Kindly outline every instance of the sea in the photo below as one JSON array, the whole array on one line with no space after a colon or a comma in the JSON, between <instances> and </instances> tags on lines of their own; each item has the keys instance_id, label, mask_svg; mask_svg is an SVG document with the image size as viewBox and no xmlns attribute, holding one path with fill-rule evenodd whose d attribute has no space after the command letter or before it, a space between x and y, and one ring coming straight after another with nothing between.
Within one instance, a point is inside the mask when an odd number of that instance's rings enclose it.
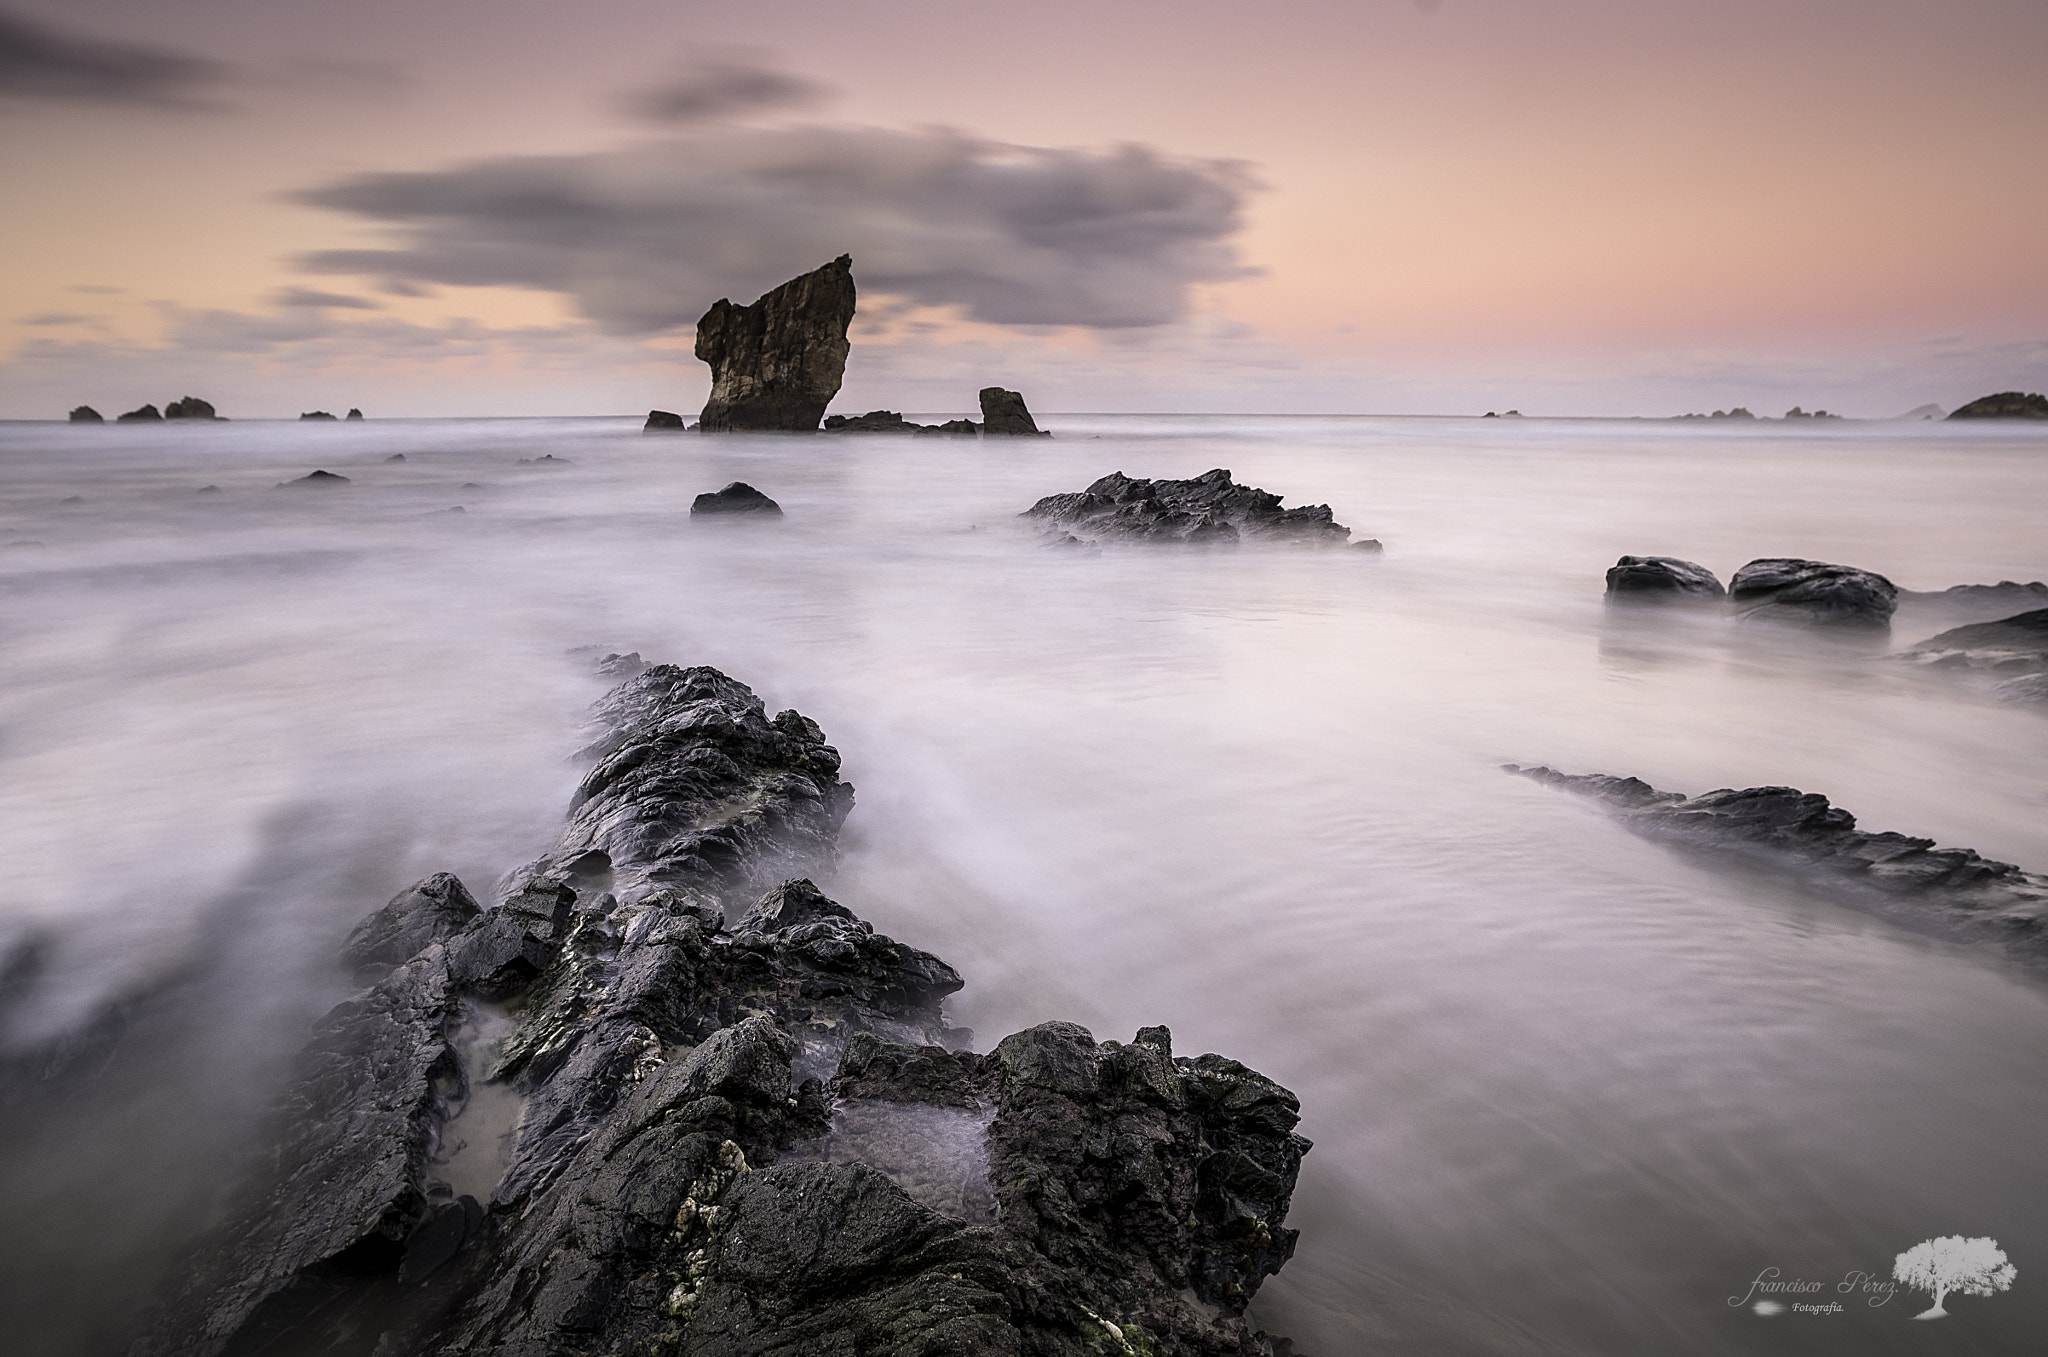
<instances>
[{"instance_id":1,"label":"sea","mask_svg":"<svg viewBox=\"0 0 2048 1357\"><path fill-rule=\"evenodd\" d=\"M2048 1322L2048 982L1992 952L1912 931L1789 875L1687 855L1628 834L1591 804L1502 771L1507 762L1633 776L1677 792L1781 784L1827 795L1871 830L1899 830L2048 872L2048 716L1895 653L1967 616L1908 600L1885 641L1604 607L1602 574L1622 553L1682 556L1726 577L1754 557L1803 557L1874 569L1909 591L2048 578L2048 427L1893 421L1769 422L1046 414L1050 439L643 435L637 418L0 425L0 1290L13 1353L119 1352L149 1296L191 1251L317 1016L349 993L333 954L354 922L423 875L451 869L477 892L548 847L573 790L598 656L715 666L821 723L858 792L831 893L887 934L948 959L968 982L947 1008L983 1051L1011 1030L1063 1018L1112 1040L1164 1023L1179 1054L1226 1053L1297 1092L1310 1152L1293 1202L1297 1255L1256 1297L1252 1317L1308 1354L2001 1354L2037 1351ZM1110 472L1178 479L1214 468L1335 517L1384 551L1050 546L1018 513ZM2017 1269L2009 1291L1948 1298L1946 1319L1914 1323L1929 1298L1890 1283L1895 1257L1924 1239L1992 1237ZM692 498L742 480L781 503L780 521L693 519Z\"/></svg>"}]
</instances>

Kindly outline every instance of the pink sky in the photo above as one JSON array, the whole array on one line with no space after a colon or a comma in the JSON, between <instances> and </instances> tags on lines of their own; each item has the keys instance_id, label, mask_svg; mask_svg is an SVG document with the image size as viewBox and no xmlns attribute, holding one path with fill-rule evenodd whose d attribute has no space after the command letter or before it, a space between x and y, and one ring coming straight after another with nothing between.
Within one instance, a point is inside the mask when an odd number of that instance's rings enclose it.
<instances>
[{"instance_id":1,"label":"pink sky","mask_svg":"<svg viewBox=\"0 0 2048 1357\"><path fill-rule=\"evenodd\" d=\"M1250 4L650 3L643 0L365 0L317 7L264 0L3 0L0 135L15 208L1 225L0 418L55 417L82 401L108 412L192 392L248 418L359 404L373 414L604 413L695 408L706 380L686 351L693 315L852 248L864 305L841 409L965 410L986 383L1020 386L1040 409L1662 414L1743 404L1769 414L1795 403L1875 417L2048 382L2047 5L1869 0L1468 0Z\"/></svg>"}]
</instances>

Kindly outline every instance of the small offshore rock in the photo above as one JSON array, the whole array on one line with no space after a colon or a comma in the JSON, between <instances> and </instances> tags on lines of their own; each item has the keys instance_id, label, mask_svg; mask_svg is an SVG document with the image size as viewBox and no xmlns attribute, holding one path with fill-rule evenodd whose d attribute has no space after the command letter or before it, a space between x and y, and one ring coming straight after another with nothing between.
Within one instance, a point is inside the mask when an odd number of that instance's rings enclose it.
<instances>
[{"instance_id":1,"label":"small offshore rock","mask_svg":"<svg viewBox=\"0 0 2048 1357\"><path fill-rule=\"evenodd\" d=\"M1131 540L1192 544L1236 542L1245 539L1340 545L1350 537L1351 529L1335 522L1327 504L1281 510L1281 496L1233 482L1229 470L1217 468L1189 480L1142 480L1111 472L1082 491L1046 497L1020 515L1083 541Z\"/></svg>"},{"instance_id":2,"label":"small offshore rock","mask_svg":"<svg viewBox=\"0 0 2048 1357\"><path fill-rule=\"evenodd\" d=\"M573 465L570 459L558 457L551 454L545 454L538 458L520 458L516 464L521 465Z\"/></svg>"},{"instance_id":3,"label":"small offshore rock","mask_svg":"<svg viewBox=\"0 0 2048 1357\"><path fill-rule=\"evenodd\" d=\"M336 421L336 416L326 411L303 412L298 418L302 421Z\"/></svg>"},{"instance_id":4,"label":"small offshore rock","mask_svg":"<svg viewBox=\"0 0 2048 1357\"><path fill-rule=\"evenodd\" d=\"M117 416L116 423L160 422L163 418L161 412L152 404L147 404L136 409Z\"/></svg>"},{"instance_id":5,"label":"small offshore rock","mask_svg":"<svg viewBox=\"0 0 2048 1357\"><path fill-rule=\"evenodd\" d=\"M343 418L346 420L361 420L364 418L363 413L360 408L351 407Z\"/></svg>"},{"instance_id":6,"label":"small offshore rock","mask_svg":"<svg viewBox=\"0 0 2048 1357\"><path fill-rule=\"evenodd\" d=\"M819 269L786 282L745 307L720 298L698 322L695 355L712 367L714 385L697 423L701 432L752 431L816 432L827 407L840 389L849 348L847 333L857 303L850 256L843 255Z\"/></svg>"},{"instance_id":7,"label":"small offshore rock","mask_svg":"<svg viewBox=\"0 0 2048 1357\"><path fill-rule=\"evenodd\" d=\"M2048 419L2048 397L2038 393L2025 393L2010 391L1985 396L1969 402L1949 414L1947 419L2020 419L2037 420Z\"/></svg>"},{"instance_id":8,"label":"small offshore rock","mask_svg":"<svg viewBox=\"0 0 2048 1357\"><path fill-rule=\"evenodd\" d=\"M986 436L1049 436L1036 425L1020 393L999 387L988 387L978 393L983 420L982 428Z\"/></svg>"},{"instance_id":9,"label":"small offshore rock","mask_svg":"<svg viewBox=\"0 0 2048 1357\"><path fill-rule=\"evenodd\" d=\"M662 410L649 410L642 432L661 431L681 432L686 430L687 424L683 417L676 413Z\"/></svg>"},{"instance_id":10,"label":"small offshore rock","mask_svg":"<svg viewBox=\"0 0 2048 1357\"><path fill-rule=\"evenodd\" d=\"M278 483L277 488L305 487L324 488L348 484L351 478L317 469L307 475L291 481Z\"/></svg>"},{"instance_id":11,"label":"small offshore rock","mask_svg":"<svg viewBox=\"0 0 2048 1357\"><path fill-rule=\"evenodd\" d=\"M1732 578L1728 590L1730 602L1743 618L1805 626L1887 628L1897 603L1898 588L1882 575L1852 567L1792 558L1762 558L1745 564Z\"/></svg>"},{"instance_id":12,"label":"small offshore rock","mask_svg":"<svg viewBox=\"0 0 2048 1357\"><path fill-rule=\"evenodd\" d=\"M1624 555L1606 573L1606 594L1608 598L1630 601L1711 600L1726 597L1727 590L1713 573L1697 563L1670 557Z\"/></svg>"},{"instance_id":13,"label":"small offshore rock","mask_svg":"<svg viewBox=\"0 0 2048 1357\"><path fill-rule=\"evenodd\" d=\"M402 453L394 453L384 459L386 464L402 463L406 462L406 455Z\"/></svg>"},{"instance_id":14,"label":"small offshore rock","mask_svg":"<svg viewBox=\"0 0 2048 1357\"><path fill-rule=\"evenodd\" d=\"M220 419L213 404L189 395L171 402L163 409L163 417L167 420L215 420Z\"/></svg>"},{"instance_id":15,"label":"small offshore rock","mask_svg":"<svg viewBox=\"0 0 2048 1357\"><path fill-rule=\"evenodd\" d=\"M735 481L715 492L702 493L694 498L690 511L692 515L745 515L782 516L783 511L773 499L746 483Z\"/></svg>"},{"instance_id":16,"label":"small offshore rock","mask_svg":"<svg viewBox=\"0 0 2048 1357\"><path fill-rule=\"evenodd\" d=\"M72 423L104 423L104 417L91 406L82 405L71 410L68 416L68 421Z\"/></svg>"}]
</instances>

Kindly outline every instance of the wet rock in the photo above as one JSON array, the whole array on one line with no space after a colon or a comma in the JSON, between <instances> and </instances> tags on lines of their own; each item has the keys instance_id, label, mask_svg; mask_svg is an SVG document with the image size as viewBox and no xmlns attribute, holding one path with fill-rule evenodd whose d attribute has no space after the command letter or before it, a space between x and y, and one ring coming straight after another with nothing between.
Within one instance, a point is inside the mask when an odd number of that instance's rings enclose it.
<instances>
[{"instance_id":1,"label":"wet rock","mask_svg":"<svg viewBox=\"0 0 2048 1357\"><path fill-rule=\"evenodd\" d=\"M2025 393L2010 391L1980 397L1965 404L1948 415L1947 419L2048 419L2048 397L2038 393Z\"/></svg>"},{"instance_id":2,"label":"wet rock","mask_svg":"<svg viewBox=\"0 0 2048 1357\"><path fill-rule=\"evenodd\" d=\"M1052 1023L972 1055L939 1009L961 979L940 960L883 937L805 878L739 893L793 863L829 866L851 795L817 726L792 710L769 720L758 697L717 670L653 666L600 702L589 770L556 846L502 883L500 903L481 911L453 876L429 877L359 925L346 954L378 977L323 1020L282 1105L264 1173L192 1267L134 1357L289 1351L312 1354L686 1354L1176 1352L1270 1357L1279 1348L1241 1318L1246 1300L1295 1247L1283 1222L1303 1151L1292 1094L1223 1057L1174 1058L1165 1028L1144 1028L1127 1047ZM876 1165L804 1153L829 1138L823 1076L878 1129ZM495 1139L479 1107L513 1107L489 1191L455 1192L450 1149ZM911 1184L958 1215L923 1204L891 1177L957 1165L964 1133L974 1184ZM487 1047L456 1039L488 1010L512 1029Z\"/></svg>"},{"instance_id":3,"label":"wet rock","mask_svg":"<svg viewBox=\"0 0 2048 1357\"><path fill-rule=\"evenodd\" d=\"M307 475L291 481L278 483L277 488L331 488L350 483L351 478L317 469Z\"/></svg>"},{"instance_id":4,"label":"wet rock","mask_svg":"<svg viewBox=\"0 0 2048 1357\"><path fill-rule=\"evenodd\" d=\"M68 416L68 421L74 423L104 423L103 416L92 407L86 405L82 405L71 410Z\"/></svg>"},{"instance_id":5,"label":"wet rock","mask_svg":"<svg viewBox=\"0 0 2048 1357\"><path fill-rule=\"evenodd\" d=\"M154 405L146 404L138 409L123 413L117 417L116 423L160 422L163 418L161 413Z\"/></svg>"},{"instance_id":6,"label":"wet rock","mask_svg":"<svg viewBox=\"0 0 2048 1357\"><path fill-rule=\"evenodd\" d=\"M1280 496L1233 482L1228 470L1216 469L1189 480L1138 480L1117 472L1101 478L1083 491L1046 497L1020 516L1085 542L1116 540L1186 543L1221 543L1248 540L1342 544L1352 530L1335 522L1327 504L1282 510Z\"/></svg>"},{"instance_id":7,"label":"wet rock","mask_svg":"<svg viewBox=\"0 0 2048 1357\"><path fill-rule=\"evenodd\" d=\"M298 418L302 421L335 421L336 417L331 412L323 411L303 412Z\"/></svg>"},{"instance_id":8,"label":"wet rock","mask_svg":"<svg viewBox=\"0 0 2048 1357\"><path fill-rule=\"evenodd\" d=\"M351 407L343 418L346 420L361 420L364 418L363 413L359 408Z\"/></svg>"},{"instance_id":9,"label":"wet rock","mask_svg":"<svg viewBox=\"0 0 2048 1357\"><path fill-rule=\"evenodd\" d=\"M1901 589L1898 596L1897 623L1915 622L1927 625L1956 624L1996 619L2048 606L2048 584L2039 581L2022 583L2007 580L1991 585L1961 585L1938 591L1917 591Z\"/></svg>"},{"instance_id":10,"label":"wet rock","mask_svg":"<svg viewBox=\"0 0 2048 1357\"><path fill-rule=\"evenodd\" d=\"M782 509L773 499L746 483L735 481L718 491L699 494L692 502L691 515L760 515L778 517L782 516Z\"/></svg>"},{"instance_id":11,"label":"wet rock","mask_svg":"<svg viewBox=\"0 0 2048 1357\"><path fill-rule=\"evenodd\" d=\"M1748 619L1804 626L1857 627L1888 627L1899 595L1895 584L1879 574L1851 567L1791 558L1762 558L1745 564L1732 578L1727 593L1738 615Z\"/></svg>"},{"instance_id":12,"label":"wet rock","mask_svg":"<svg viewBox=\"0 0 2048 1357\"><path fill-rule=\"evenodd\" d=\"M815 431L841 384L849 346L846 335L857 301L849 255L769 291L748 307L721 298L698 322L695 355L713 368L713 388L698 420L699 431Z\"/></svg>"},{"instance_id":13,"label":"wet rock","mask_svg":"<svg viewBox=\"0 0 2048 1357\"><path fill-rule=\"evenodd\" d=\"M1726 590L1712 572L1695 563L1676 558L1623 555L1606 574L1606 594L1609 599L1636 602L1716 600L1726 597Z\"/></svg>"},{"instance_id":14,"label":"wet rock","mask_svg":"<svg viewBox=\"0 0 2048 1357\"><path fill-rule=\"evenodd\" d=\"M677 413L660 410L650 410L643 428L643 432L663 431L680 432L687 430L687 422Z\"/></svg>"},{"instance_id":15,"label":"wet rock","mask_svg":"<svg viewBox=\"0 0 2048 1357\"><path fill-rule=\"evenodd\" d=\"M215 420L220 419L213 404L189 395L171 402L163 409L163 417L167 420L189 419L194 420Z\"/></svg>"},{"instance_id":16,"label":"wet rock","mask_svg":"<svg viewBox=\"0 0 2048 1357\"><path fill-rule=\"evenodd\" d=\"M978 392L983 421L982 427L986 436L1045 436L1032 419L1021 393L998 387L989 387Z\"/></svg>"},{"instance_id":17,"label":"wet rock","mask_svg":"<svg viewBox=\"0 0 2048 1357\"><path fill-rule=\"evenodd\" d=\"M1972 850L1938 846L1933 840L1860 830L1852 813L1831 805L1825 796L1777 786L1719 790L1692 797L1655 788L1639 779L1601 774L1567 775L1549 768L1506 766L1507 771L1598 801L1631 832L1742 862L1782 870L1823 886L1850 903L1873 907L1908 927L1995 947L2028 964L2048 966L2048 878L1982 857Z\"/></svg>"},{"instance_id":18,"label":"wet rock","mask_svg":"<svg viewBox=\"0 0 2048 1357\"><path fill-rule=\"evenodd\" d=\"M2048 607L1993 621L1962 626L1940 633L1900 653L1901 661L1941 670L1961 670L1993 679L1992 693L2003 700L2035 706L2048 697Z\"/></svg>"}]
</instances>

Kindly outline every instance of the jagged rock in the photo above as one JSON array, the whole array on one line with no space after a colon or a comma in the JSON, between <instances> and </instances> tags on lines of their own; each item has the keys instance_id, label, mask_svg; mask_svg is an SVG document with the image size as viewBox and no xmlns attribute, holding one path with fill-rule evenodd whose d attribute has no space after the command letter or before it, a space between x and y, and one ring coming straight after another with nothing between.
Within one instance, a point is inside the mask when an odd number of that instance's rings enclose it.
<instances>
[{"instance_id":1,"label":"jagged rock","mask_svg":"<svg viewBox=\"0 0 2048 1357\"><path fill-rule=\"evenodd\" d=\"M74 423L104 423L104 417L93 408L86 405L82 405L71 410L68 416L68 421Z\"/></svg>"},{"instance_id":2,"label":"jagged rock","mask_svg":"<svg viewBox=\"0 0 2048 1357\"><path fill-rule=\"evenodd\" d=\"M1140 480L1115 471L1079 492L1048 496L1020 515L1081 541L1123 540L1186 543L1234 542L1243 539L1339 544L1349 538L1351 529L1334 522L1328 505L1305 506L1282 511L1280 497L1259 489L1234 483L1226 469L1215 469L1188 480Z\"/></svg>"},{"instance_id":3,"label":"jagged rock","mask_svg":"<svg viewBox=\"0 0 2048 1357\"><path fill-rule=\"evenodd\" d=\"M1791 558L1764 558L1748 562L1732 577L1728 591L1731 604L1744 618L1805 626L1888 627L1898 596L1896 585L1881 575L1851 567Z\"/></svg>"},{"instance_id":4,"label":"jagged rock","mask_svg":"<svg viewBox=\"0 0 2048 1357\"><path fill-rule=\"evenodd\" d=\"M1695 563L1676 558L1624 555L1606 573L1606 594L1609 599L1626 601L1711 600L1725 597L1726 590L1712 572Z\"/></svg>"},{"instance_id":5,"label":"jagged rock","mask_svg":"<svg viewBox=\"0 0 2048 1357\"><path fill-rule=\"evenodd\" d=\"M983 421L982 428L987 436L1045 436L1035 423L1020 393L997 387L989 387L978 392Z\"/></svg>"},{"instance_id":6,"label":"jagged rock","mask_svg":"<svg viewBox=\"0 0 2048 1357\"><path fill-rule=\"evenodd\" d=\"M924 426L919 432L930 433L959 437L979 437L983 428L970 420L958 419L948 421L936 426Z\"/></svg>"},{"instance_id":7,"label":"jagged rock","mask_svg":"<svg viewBox=\"0 0 2048 1357\"><path fill-rule=\"evenodd\" d=\"M2012 391L1993 394L1970 401L1948 415L1947 419L2048 419L2048 397L2038 393L2025 393Z\"/></svg>"},{"instance_id":8,"label":"jagged rock","mask_svg":"<svg viewBox=\"0 0 2048 1357\"><path fill-rule=\"evenodd\" d=\"M2048 879L1964 849L1940 847L1933 840L1858 830L1854 816L1817 794L1776 786L1710 792L1694 797L1656 789L1639 779L1597 774L1570 776L1545 767L1506 766L1506 770L1599 801L1627 828L1642 835L1785 869L1837 890L1851 903L1876 906L1906 925L1997 947L2030 964L2048 965Z\"/></svg>"},{"instance_id":9,"label":"jagged rock","mask_svg":"<svg viewBox=\"0 0 2048 1357\"><path fill-rule=\"evenodd\" d=\"M346 420L362 420L364 417L360 408L351 407L343 418Z\"/></svg>"},{"instance_id":10,"label":"jagged rock","mask_svg":"<svg viewBox=\"0 0 2048 1357\"><path fill-rule=\"evenodd\" d=\"M713 369L713 388L698 421L699 431L815 431L841 384L849 346L846 335L857 301L849 256L845 256L771 290L748 307L721 298L699 321L694 354Z\"/></svg>"},{"instance_id":11,"label":"jagged rock","mask_svg":"<svg viewBox=\"0 0 2048 1357\"><path fill-rule=\"evenodd\" d=\"M687 430L687 423L679 414L661 410L650 410L643 428L643 432L665 431L680 432Z\"/></svg>"},{"instance_id":12,"label":"jagged rock","mask_svg":"<svg viewBox=\"0 0 2048 1357\"><path fill-rule=\"evenodd\" d=\"M1738 406L1725 411L1717 409L1710 414L1691 413L1674 417L1679 420L1752 420L1756 418L1747 408Z\"/></svg>"},{"instance_id":13,"label":"jagged rock","mask_svg":"<svg viewBox=\"0 0 2048 1357\"><path fill-rule=\"evenodd\" d=\"M164 417L154 405L146 404L138 409L123 413L117 417L116 423L160 422Z\"/></svg>"},{"instance_id":14,"label":"jagged rock","mask_svg":"<svg viewBox=\"0 0 2048 1357\"><path fill-rule=\"evenodd\" d=\"M302 421L336 421L336 416L326 411L303 412L298 418Z\"/></svg>"},{"instance_id":15,"label":"jagged rock","mask_svg":"<svg viewBox=\"0 0 2048 1357\"><path fill-rule=\"evenodd\" d=\"M220 419L213 404L189 395L171 402L163 410L163 418L167 420L189 419L196 420L215 420Z\"/></svg>"},{"instance_id":16,"label":"jagged rock","mask_svg":"<svg viewBox=\"0 0 2048 1357\"><path fill-rule=\"evenodd\" d=\"M968 420L952 420L939 425L922 425L904 420L900 413L883 410L850 417L836 415L825 417L823 431L835 433L865 433L906 434L918 436L978 436L981 427Z\"/></svg>"},{"instance_id":17,"label":"jagged rock","mask_svg":"<svg viewBox=\"0 0 2048 1357\"><path fill-rule=\"evenodd\" d=\"M278 483L277 488L329 488L350 483L351 478L317 469L307 475L291 481Z\"/></svg>"},{"instance_id":18,"label":"jagged rock","mask_svg":"<svg viewBox=\"0 0 2048 1357\"><path fill-rule=\"evenodd\" d=\"M796 861L828 865L851 795L817 726L793 711L769 720L752 692L715 670L654 666L601 701L591 767L554 849L508 878L500 904L479 912L454 878L440 874L403 893L351 934L347 960L382 974L323 1020L280 1111L270 1165L200 1256L133 1357L255 1353L596 1357L600 1354L1179 1353L1272 1357L1277 1345L1242 1320L1245 1301L1295 1246L1283 1222L1303 1152L1292 1094L1221 1056L1175 1059L1165 1028L1145 1028L1128 1047L1055 1023L1009 1037L988 1057L964 1051L938 1006L961 980L938 959L883 937L807 880L781 880L724 926L743 887ZM955 1215L920 1203L880 1165L822 1157L834 1116L819 1079L828 1073L844 1117L862 1112L911 1142L936 1125L971 1133L966 1162L927 1152L917 1162L953 1165ZM488 1048L462 1036L490 1012L513 1028ZM471 1121L510 1101L510 1122ZM969 1200L1001 1205L971 1224Z\"/></svg>"},{"instance_id":19,"label":"jagged rock","mask_svg":"<svg viewBox=\"0 0 2048 1357\"><path fill-rule=\"evenodd\" d=\"M1783 417L1785 420L1792 421L1817 419L1821 420L1838 419L1842 417L1819 408L1812 412L1807 412L1796 406L1788 410Z\"/></svg>"},{"instance_id":20,"label":"jagged rock","mask_svg":"<svg viewBox=\"0 0 2048 1357\"><path fill-rule=\"evenodd\" d=\"M693 499L691 515L749 515L782 516L782 509L773 499L746 483L735 481L716 492L701 493Z\"/></svg>"}]
</instances>

